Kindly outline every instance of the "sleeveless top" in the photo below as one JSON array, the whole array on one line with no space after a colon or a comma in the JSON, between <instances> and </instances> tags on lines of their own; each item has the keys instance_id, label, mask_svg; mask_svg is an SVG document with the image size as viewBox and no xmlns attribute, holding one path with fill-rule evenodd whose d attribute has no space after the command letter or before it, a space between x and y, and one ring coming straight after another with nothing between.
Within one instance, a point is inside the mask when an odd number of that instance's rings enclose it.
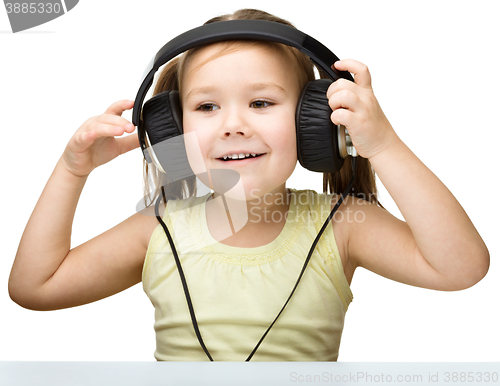
<instances>
[{"instance_id":1,"label":"sleeveless top","mask_svg":"<svg viewBox=\"0 0 500 386\"><path fill-rule=\"evenodd\" d=\"M281 309L296 282L313 241L331 210L332 195L319 194L312 190L290 190L290 205L285 225L278 237L269 244L253 248L244 248L225 245L214 240L207 226L205 203L211 195L168 201L163 219L171 234L184 271L200 331L206 346L215 361L245 361ZM336 361L347 308L353 298L343 267L330 223L324 231L300 282L289 303L254 355L251 361ZM162 227L158 225L152 235L145 259L142 276L144 290L155 307L156 359L163 361L208 361L207 357L200 345L194 331L179 274L167 239Z\"/></svg>"}]
</instances>

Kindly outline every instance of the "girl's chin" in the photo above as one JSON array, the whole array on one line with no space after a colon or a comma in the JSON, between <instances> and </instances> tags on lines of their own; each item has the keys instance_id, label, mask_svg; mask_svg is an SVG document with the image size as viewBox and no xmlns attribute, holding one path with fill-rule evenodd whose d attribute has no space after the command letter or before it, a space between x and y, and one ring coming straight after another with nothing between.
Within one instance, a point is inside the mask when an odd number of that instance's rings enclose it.
<instances>
[{"instance_id":1,"label":"girl's chin","mask_svg":"<svg viewBox=\"0 0 500 386\"><path fill-rule=\"evenodd\" d=\"M256 198L255 196L250 194L250 192L246 192L243 190L236 189L225 192L219 192L215 191L215 196L223 196L225 200L238 201L243 202L247 202L255 200Z\"/></svg>"}]
</instances>

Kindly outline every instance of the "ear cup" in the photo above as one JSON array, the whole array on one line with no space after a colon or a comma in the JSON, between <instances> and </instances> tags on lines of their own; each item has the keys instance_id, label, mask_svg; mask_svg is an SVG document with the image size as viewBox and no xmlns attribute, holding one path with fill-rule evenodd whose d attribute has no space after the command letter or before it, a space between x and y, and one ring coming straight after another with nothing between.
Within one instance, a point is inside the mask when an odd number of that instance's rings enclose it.
<instances>
[{"instance_id":1,"label":"ear cup","mask_svg":"<svg viewBox=\"0 0 500 386\"><path fill-rule=\"evenodd\" d=\"M142 112L142 128L147 134L151 146L148 149L149 155L156 166L159 170L167 175L170 181L174 181L193 176L193 173L189 165L183 137L182 118L182 111L180 103L179 94L177 90L169 90L160 93L151 98L144 104Z\"/></svg>"},{"instance_id":2,"label":"ear cup","mask_svg":"<svg viewBox=\"0 0 500 386\"><path fill-rule=\"evenodd\" d=\"M154 145L172 137L182 134L182 113L180 105L179 94L177 90L169 90L160 93L151 98L144 104L142 112L142 121L143 127L147 134L151 145Z\"/></svg>"},{"instance_id":3,"label":"ear cup","mask_svg":"<svg viewBox=\"0 0 500 386\"><path fill-rule=\"evenodd\" d=\"M296 117L297 154L300 164L306 169L317 172L329 172L334 173L340 170L343 164L344 160L339 153L338 146L337 126L331 120L331 115L332 111L328 104L328 100L326 95L328 87L331 85L332 81L327 79L320 79L309 82L304 88L297 104Z\"/></svg>"}]
</instances>

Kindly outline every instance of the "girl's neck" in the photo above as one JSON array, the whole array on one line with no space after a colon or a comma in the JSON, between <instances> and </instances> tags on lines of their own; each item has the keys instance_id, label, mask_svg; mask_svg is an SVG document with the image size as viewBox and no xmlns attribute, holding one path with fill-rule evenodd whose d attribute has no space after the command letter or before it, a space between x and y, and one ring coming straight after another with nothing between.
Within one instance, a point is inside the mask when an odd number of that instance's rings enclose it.
<instances>
[{"instance_id":1,"label":"girl's neck","mask_svg":"<svg viewBox=\"0 0 500 386\"><path fill-rule=\"evenodd\" d=\"M288 189L284 186L258 197L243 202L215 194L207 203L206 208L207 225L210 232L217 241L227 245L242 247L256 247L270 243L280 234L285 224L290 202Z\"/></svg>"}]
</instances>

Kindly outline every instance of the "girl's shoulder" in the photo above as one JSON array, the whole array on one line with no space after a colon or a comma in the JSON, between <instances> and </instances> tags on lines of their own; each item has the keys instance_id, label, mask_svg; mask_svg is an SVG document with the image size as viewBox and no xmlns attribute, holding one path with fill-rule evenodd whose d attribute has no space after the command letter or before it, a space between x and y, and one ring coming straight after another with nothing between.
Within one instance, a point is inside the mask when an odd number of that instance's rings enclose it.
<instances>
[{"instance_id":1,"label":"girl's shoulder","mask_svg":"<svg viewBox=\"0 0 500 386\"><path fill-rule=\"evenodd\" d=\"M347 250L350 230L348 222L352 216L353 205L362 205L359 203L353 203L347 198L340 206L331 220L331 228L327 227L324 232L329 232L330 236L322 239L331 243L332 250L337 250L342 264L342 269L349 285L350 284L356 267L352 260L350 262ZM299 206L303 210L308 211L311 218L316 219L315 223L318 231L321 228L340 198L341 194L327 193L318 193L316 190L306 189L299 190L295 189L290 189L292 198Z\"/></svg>"},{"instance_id":2,"label":"girl's shoulder","mask_svg":"<svg viewBox=\"0 0 500 386\"><path fill-rule=\"evenodd\" d=\"M305 210L318 213L323 220L326 220L329 213L341 196L336 194L318 193L317 191L310 189L297 189L289 188L290 192L290 203L301 207Z\"/></svg>"},{"instance_id":3,"label":"girl's shoulder","mask_svg":"<svg viewBox=\"0 0 500 386\"><path fill-rule=\"evenodd\" d=\"M292 197L294 197L297 202L304 204L325 204L336 194L318 193L317 191L310 189L302 189L288 188L290 192Z\"/></svg>"}]
</instances>

